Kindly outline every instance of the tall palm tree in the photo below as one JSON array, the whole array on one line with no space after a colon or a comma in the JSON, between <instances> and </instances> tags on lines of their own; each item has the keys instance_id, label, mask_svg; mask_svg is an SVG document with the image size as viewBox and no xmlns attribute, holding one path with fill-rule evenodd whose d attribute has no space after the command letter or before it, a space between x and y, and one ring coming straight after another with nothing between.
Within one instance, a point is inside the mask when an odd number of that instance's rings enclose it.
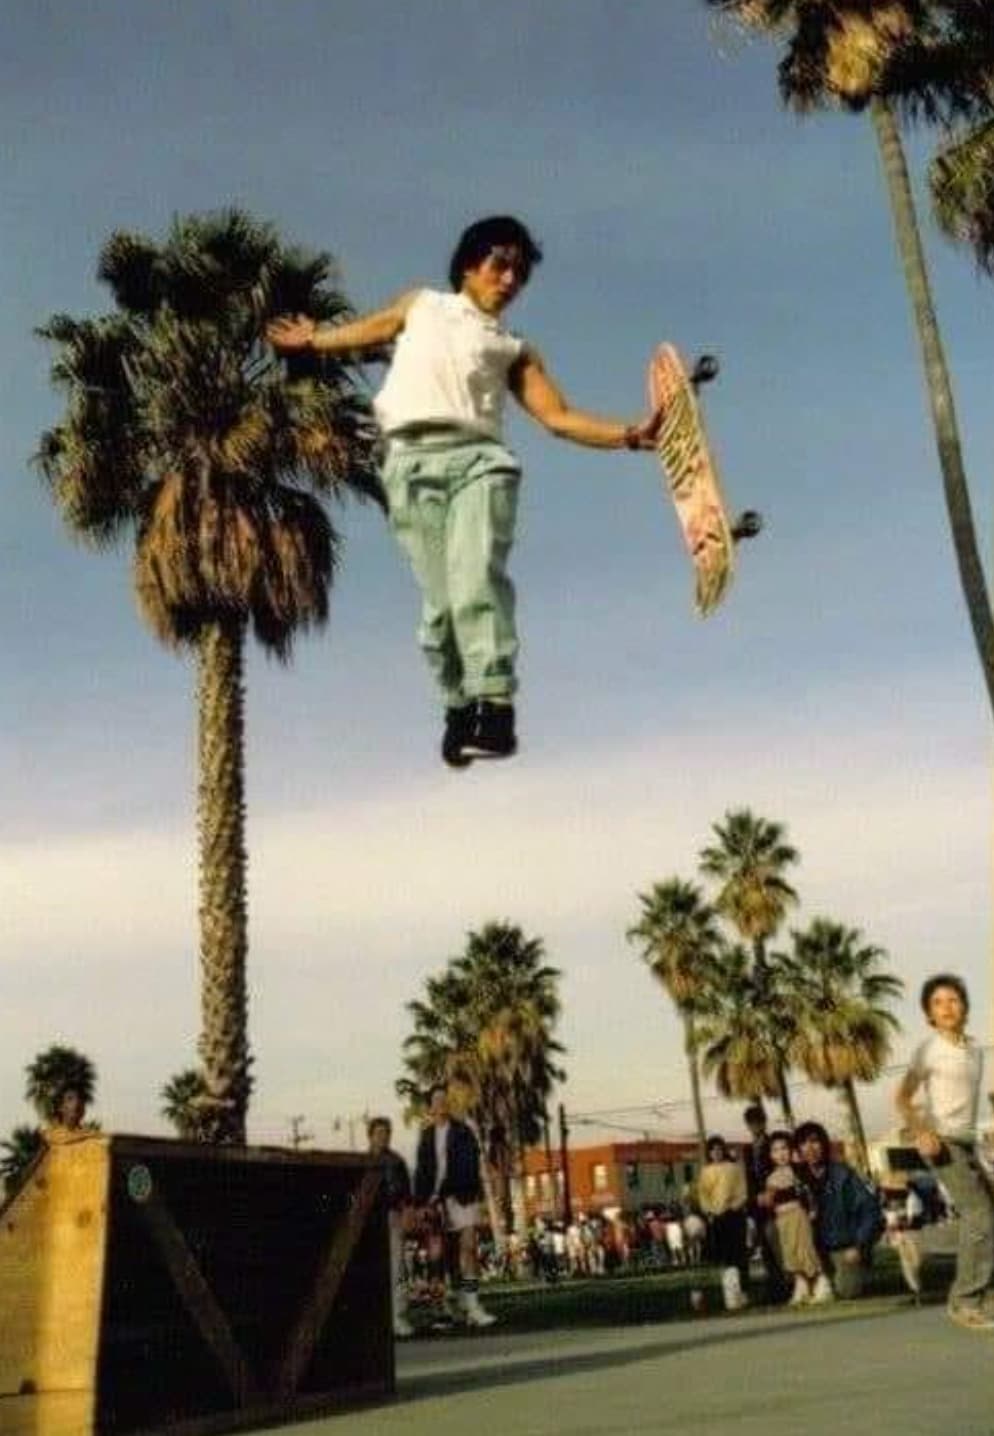
<instances>
[{"instance_id":1,"label":"tall palm tree","mask_svg":"<svg viewBox=\"0 0 994 1436\"><path fill-rule=\"evenodd\" d=\"M714 824L712 830L717 840L700 852L700 871L719 885L713 906L751 947L752 959L751 979L759 1006L768 1008L776 991L784 1024L780 1031L777 1093L787 1120L792 1122L793 1116L786 1078L789 1005L784 1000L784 977L779 971L780 957L769 952L768 945L799 898L784 874L800 861L798 851L787 842L784 825L755 816L748 808L727 812L724 823Z\"/></svg>"},{"instance_id":2,"label":"tall palm tree","mask_svg":"<svg viewBox=\"0 0 994 1436\"><path fill-rule=\"evenodd\" d=\"M71 1088L78 1092L85 1106L92 1106L96 1085L96 1069L92 1061L84 1054L73 1048L54 1043L35 1057L27 1066L25 1096L43 1123L51 1123L57 1119L59 1099L65 1090Z\"/></svg>"},{"instance_id":3,"label":"tall palm tree","mask_svg":"<svg viewBox=\"0 0 994 1436\"><path fill-rule=\"evenodd\" d=\"M21 1125L14 1128L9 1138L0 1143L3 1155L0 1159L0 1178L2 1178L4 1199L12 1197L21 1186L29 1170L44 1149L45 1144L40 1128Z\"/></svg>"},{"instance_id":4,"label":"tall palm tree","mask_svg":"<svg viewBox=\"0 0 994 1436\"><path fill-rule=\"evenodd\" d=\"M296 632L325 623L338 539L324 502L328 496L377 494L368 404L348 368L336 362L293 377L262 340L267 320L287 310L336 321L348 312L343 297L330 281L330 260L284 247L272 229L237 211L177 220L162 245L140 235L115 233L100 254L98 273L113 295L115 311L96 319L52 318L40 332L58 348L51 377L68 398L63 420L42 438L38 460L71 533L99 547L130 536L134 544L134 580L139 610L157 637L170 647L193 649L197 665L201 1027L199 1051L206 1088L204 1132L211 1141L243 1143L251 1084L246 989L247 921L244 771L244 648L250 630L268 653L287 661Z\"/></svg>"},{"instance_id":5,"label":"tall palm tree","mask_svg":"<svg viewBox=\"0 0 994 1436\"><path fill-rule=\"evenodd\" d=\"M479 1136L484 1159L482 1171L492 1230L507 1233L512 1228L511 1183L512 1155L510 1137L509 1095L504 1084L498 1084L480 1049L480 1025L464 983L454 975L450 968L425 980L425 998L409 1002L406 1007L413 1020L413 1029L403 1044L404 1073L394 1086L404 1102L407 1120L421 1120L426 1115L428 1090L439 1081L447 1086L454 1112L469 1121Z\"/></svg>"},{"instance_id":6,"label":"tall palm tree","mask_svg":"<svg viewBox=\"0 0 994 1436\"><path fill-rule=\"evenodd\" d=\"M713 909L706 903L702 891L692 883L674 878L654 885L650 892L637 895L642 910L639 922L627 931L628 941L639 944L644 961L673 1002L684 1026L684 1047L689 1073L701 1163L705 1160L706 1128L701 1094L697 1026L700 1017L713 1005L721 940Z\"/></svg>"},{"instance_id":7,"label":"tall palm tree","mask_svg":"<svg viewBox=\"0 0 994 1436\"><path fill-rule=\"evenodd\" d=\"M963 593L992 711L994 707L994 618L977 540L949 372L940 333L896 110L902 106L911 114L972 107L984 89L982 63L965 59L970 47L961 50L958 68L950 35L969 11L972 30L979 35L990 22L977 0L825 0L703 0L748 27L763 31L785 45L779 69L780 89L786 101L801 111L833 105L870 114L880 153L901 262L918 333L950 525Z\"/></svg>"},{"instance_id":8,"label":"tall palm tree","mask_svg":"<svg viewBox=\"0 0 994 1436\"><path fill-rule=\"evenodd\" d=\"M202 1073L196 1069L190 1068L177 1073L161 1087L160 1096L162 1103L160 1113L174 1128L179 1138L188 1141L200 1140L203 1134L204 1116L204 1099L206 1095L206 1084Z\"/></svg>"},{"instance_id":9,"label":"tall palm tree","mask_svg":"<svg viewBox=\"0 0 994 1436\"><path fill-rule=\"evenodd\" d=\"M791 1060L817 1082L840 1090L861 1166L869 1172L869 1157L865 1130L854 1082L878 1080L890 1054L892 1037L900 1025L889 1005L902 994L903 982L884 968L888 956L883 949L863 941L860 931L820 917L803 930L793 932L794 993L797 1005L797 1022L790 1049Z\"/></svg>"},{"instance_id":10,"label":"tall palm tree","mask_svg":"<svg viewBox=\"0 0 994 1436\"><path fill-rule=\"evenodd\" d=\"M783 966L778 962L769 968L760 987L753 954L743 944L735 944L719 949L712 1000L700 1019L696 1035L704 1074L713 1077L719 1092L727 1098L757 1100L767 1096L779 1099L787 1122L792 1125L794 1120L784 1076L785 1034L791 1030L792 1010L789 992L785 988Z\"/></svg>"},{"instance_id":11,"label":"tall palm tree","mask_svg":"<svg viewBox=\"0 0 994 1436\"><path fill-rule=\"evenodd\" d=\"M415 1025L404 1045L404 1073L395 1086L415 1113L423 1093L435 1081L446 1081L479 1133L486 1162L495 1176L504 1229L512 1227L512 1179L518 1174L525 1147L541 1140L543 1120L553 1085L565 1078L557 1060L564 1050L552 1034L560 1012L557 970L546 965L541 940L525 938L520 928L506 923L491 923L469 934L465 950L451 960L444 972L427 978L424 999L407 1004Z\"/></svg>"}]
</instances>

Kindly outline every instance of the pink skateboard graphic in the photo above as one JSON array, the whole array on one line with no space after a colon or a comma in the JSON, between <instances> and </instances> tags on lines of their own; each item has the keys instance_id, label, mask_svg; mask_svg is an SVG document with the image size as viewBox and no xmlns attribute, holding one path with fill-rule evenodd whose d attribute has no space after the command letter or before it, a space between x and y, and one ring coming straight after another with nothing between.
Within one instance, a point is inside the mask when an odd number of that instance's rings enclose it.
<instances>
[{"instance_id":1,"label":"pink skateboard graphic","mask_svg":"<svg viewBox=\"0 0 994 1436\"><path fill-rule=\"evenodd\" d=\"M663 408L664 414L657 441L657 451L696 575L696 608L705 617L717 607L727 589L733 575L735 542L758 534L762 525L760 515L748 510L730 525L718 474L709 446L695 391L698 386L717 377L718 362L710 356L702 357L689 377L676 347L664 343L653 353L648 372L649 401L652 409Z\"/></svg>"}]
</instances>

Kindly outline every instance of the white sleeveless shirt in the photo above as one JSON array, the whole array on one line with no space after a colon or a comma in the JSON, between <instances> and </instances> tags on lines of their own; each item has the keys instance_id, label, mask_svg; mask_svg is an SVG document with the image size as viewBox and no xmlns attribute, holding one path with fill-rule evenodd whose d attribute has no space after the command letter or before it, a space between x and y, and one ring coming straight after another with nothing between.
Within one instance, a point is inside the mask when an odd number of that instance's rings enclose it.
<instances>
[{"instance_id":1,"label":"white sleeveless shirt","mask_svg":"<svg viewBox=\"0 0 994 1436\"><path fill-rule=\"evenodd\" d=\"M373 403L381 430L389 436L415 425L432 424L451 425L475 434L500 441L509 370L524 350L524 341L503 328L495 317L483 313L466 295L422 289L410 307L385 380Z\"/></svg>"}]
</instances>

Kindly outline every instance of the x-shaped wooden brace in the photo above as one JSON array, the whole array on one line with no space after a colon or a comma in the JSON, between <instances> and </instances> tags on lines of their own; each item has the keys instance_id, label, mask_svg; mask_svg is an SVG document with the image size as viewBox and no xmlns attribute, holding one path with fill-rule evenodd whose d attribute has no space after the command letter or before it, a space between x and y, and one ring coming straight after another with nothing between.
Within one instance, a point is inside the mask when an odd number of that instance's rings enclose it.
<instances>
[{"instance_id":1,"label":"x-shaped wooden brace","mask_svg":"<svg viewBox=\"0 0 994 1436\"><path fill-rule=\"evenodd\" d=\"M166 1267L187 1310L203 1338L216 1357L238 1406L248 1406L270 1391L283 1399L293 1395L306 1371L380 1187L381 1173L372 1169L364 1174L341 1224L336 1229L321 1264L315 1284L289 1334L275 1368L275 1379L262 1384L255 1376L234 1335L229 1321L204 1277L183 1234L153 1186L136 1200L155 1246Z\"/></svg>"}]
</instances>

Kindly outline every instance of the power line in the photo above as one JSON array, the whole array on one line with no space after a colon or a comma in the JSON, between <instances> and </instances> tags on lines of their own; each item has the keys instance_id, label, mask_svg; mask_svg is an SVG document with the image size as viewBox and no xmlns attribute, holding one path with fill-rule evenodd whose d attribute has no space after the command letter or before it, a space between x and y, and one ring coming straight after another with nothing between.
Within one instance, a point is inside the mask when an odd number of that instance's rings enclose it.
<instances>
[{"instance_id":1,"label":"power line","mask_svg":"<svg viewBox=\"0 0 994 1436\"><path fill-rule=\"evenodd\" d=\"M635 1119L646 1114L666 1121L668 1114L692 1108L694 1099L689 1097L658 1100L645 1103L568 1113L569 1120L574 1124L607 1126L618 1125L611 1119ZM840 1090L809 1079L789 1082L791 1093L833 1093ZM908 1069L909 1063L905 1061L888 1065L882 1068L877 1079L871 1083L857 1082L857 1088L872 1089L883 1078L898 1076ZM705 1102L735 1103L746 1099L725 1097L718 1093L706 1095ZM979 1046L980 1051L989 1057L994 1052L994 1045Z\"/></svg>"}]
</instances>

